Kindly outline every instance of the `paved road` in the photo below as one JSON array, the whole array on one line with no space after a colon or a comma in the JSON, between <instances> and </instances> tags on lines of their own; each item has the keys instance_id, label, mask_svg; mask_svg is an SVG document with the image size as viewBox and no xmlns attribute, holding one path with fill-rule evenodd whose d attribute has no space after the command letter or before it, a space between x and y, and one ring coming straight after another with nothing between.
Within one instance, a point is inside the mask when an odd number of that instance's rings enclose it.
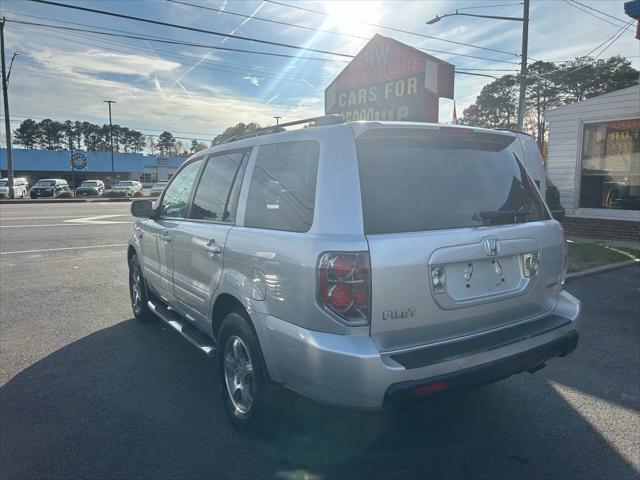
<instances>
[{"instance_id":1,"label":"paved road","mask_svg":"<svg viewBox=\"0 0 640 480\"><path fill-rule=\"evenodd\" d=\"M567 288L586 302L581 344L572 356L555 361L534 375L524 374L473 391L436 397L409 410L376 415L326 408L294 396L277 412L271 425L258 435L244 436L234 431L223 414L213 363L160 323L143 326L131 319L126 286L125 244L130 226L124 223L67 227L68 220L106 215L102 221L129 221L126 205L0 205L0 302L2 306L0 345L0 478L23 478L303 478L639 478L640 420L639 298L640 268L634 267L576 280Z\"/></svg>"}]
</instances>

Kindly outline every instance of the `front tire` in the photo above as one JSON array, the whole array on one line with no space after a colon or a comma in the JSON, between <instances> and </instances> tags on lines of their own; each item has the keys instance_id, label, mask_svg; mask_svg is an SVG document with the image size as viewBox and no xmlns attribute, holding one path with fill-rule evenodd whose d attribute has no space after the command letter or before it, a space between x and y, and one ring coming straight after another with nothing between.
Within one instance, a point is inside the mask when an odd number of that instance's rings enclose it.
<instances>
[{"instance_id":1,"label":"front tire","mask_svg":"<svg viewBox=\"0 0 640 480\"><path fill-rule=\"evenodd\" d=\"M136 254L133 254L129 262L129 284L130 296L133 313L135 318L142 323L148 323L153 321L157 318L147 305L148 297L146 285L143 277L140 263Z\"/></svg>"},{"instance_id":2,"label":"front tire","mask_svg":"<svg viewBox=\"0 0 640 480\"><path fill-rule=\"evenodd\" d=\"M221 349L219 357L219 371L222 399L226 411L235 427L242 431L252 429L268 416L264 414L267 407L267 402L269 382L258 340L244 313L231 312L224 319L220 330L219 343Z\"/></svg>"}]
</instances>

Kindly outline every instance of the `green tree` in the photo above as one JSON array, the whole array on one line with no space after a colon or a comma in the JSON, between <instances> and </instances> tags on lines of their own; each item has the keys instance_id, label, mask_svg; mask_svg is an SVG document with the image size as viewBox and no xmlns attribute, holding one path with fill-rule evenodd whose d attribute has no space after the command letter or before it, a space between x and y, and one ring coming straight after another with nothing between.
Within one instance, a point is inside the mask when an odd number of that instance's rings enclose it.
<instances>
[{"instance_id":1,"label":"green tree","mask_svg":"<svg viewBox=\"0 0 640 480\"><path fill-rule=\"evenodd\" d=\"M41 141L41 132L38 124L39 123L31 119L25 119L14 132L14 137L15 143L22 145L28 149L32 149L39 145Z\"/></svg>"},{"instance_id":2,"label":"green tree","mask_svg":"<svg viewBox=\"0 0 640 480\"><path fill-rule=\"evenodd\" d=\"M131 152L135 153L139 153L143 151L145 147L145 140L144 135L140 132L136 130L129 130L125 136L125 140L127 147Z\"/></svg>"},{"instance_id":3,"label":"green tree","mask_svg":"<svg viewBox=\"0 0 640 480\"><path fill-rule=\"evenodd\" d=\"M175 152L176 144L176 140L172 134L168 131L164 131L159 135L157 143L157 147L160 151L161 155L168 156Z\"/></svg>"},{"instance_id":4,"label":"green tree","mask_svg":"<svg viewBox=\"0 0 640 480\"><path fill-rule=\"evenodd\" d=\"M468 125L488 128L507 129L514 129L517 122L517 77L510 75L506 75L484 86L481 91L474 104L464 109L462 123Z\"/></svg>"},{"instance_id":5,"label":"green tree","mask_svg":"<svg viewBox=\"0 0 640 480\"><path fill-rule=\"evenodd\" d=\"M630 61L621 56L616 56L606 59L594 59L590 57L577 58L572 61L562 63L554 80L563 91L564 103L573 103L638 84L639 80L639 72L632 67Z\"/></svg>"},{"instance_id":6,"label":"green tree","mask_svg":"<svg viewBox=\"0 0 640 480\"><path fill-rule=\"evenodd\" d=\"M84 141L84 146L87 151L101 151L105 141L103 134L104 133L102 127L88 122L82 122L80 131L81 130Z\"/></svg>"},{"instance_id":7,"label":"green tree","mask_svg":"<svg viewBox=\"0 0 640 480\"><path fill-rule=\"evenodd\" d=\"M206 144L200 142L199 143L197 139L192 139L190 149L190 153L195 153L203 150L207 148Z\"/></svg>"},{"instance_id":8,"label":"green tree","mask_svg":"<svg viewBox=\"0 0 640 480\"><path fill-rule=\"evenodd\" d=\"M212 146L220 144L229 139L233 137L251 132L261 128L259 124L253 122L248 124L240 123L234 126L230 127L226 129L220 134L215 137L212 142Z\"/></svg>"},{"instance_id":9,"label":"green tree","mask_svg":"<svg viewBox=\"0 0 640 480\"><path fill-rule=\"evenodd\" d=\"M65 127L63 123L49 119L44 119L39 123L39 127L41 134L39 146L51 150L57 150L62 149L62 144L64 137L64 129Z\"/></svg>"},{"instance_id":10,"label":"green tree","mask_svg":"<svg viewBox=\"0 0 640 480\"><path fill-rule=\"evenodd\" d=\"M541 152L546 134L546 123L544 119L544 113L550 109L562 104L561 89L555 82L557 75L557 68L555 64L551 62L538 61L528 66L528 72L526 88L526 102L527 114L525 118L526 126L525 130L533 132Z\"/></svg>"}]
</instances>

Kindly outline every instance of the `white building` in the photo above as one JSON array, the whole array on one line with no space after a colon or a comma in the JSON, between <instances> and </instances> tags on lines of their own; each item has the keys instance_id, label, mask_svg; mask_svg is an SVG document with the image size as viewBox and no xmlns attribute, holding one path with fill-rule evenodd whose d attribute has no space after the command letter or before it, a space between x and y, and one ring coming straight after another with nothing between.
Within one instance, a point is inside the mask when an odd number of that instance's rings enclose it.
<instances>
[{"instance_id":1,"label":"white building","mask_svg":"<svg viewBox=\"0 0 640 480\"><path fill-rule=\"evenodd\" d=\"M566 211L565 226L569 234L579 236L633 240L640 241L640 86L633 86L576 103L556 108L546 113L545 118L549 123L549 145L547 163L547 175L559 190L561 202Z\"/></svg>"}]
</instances>

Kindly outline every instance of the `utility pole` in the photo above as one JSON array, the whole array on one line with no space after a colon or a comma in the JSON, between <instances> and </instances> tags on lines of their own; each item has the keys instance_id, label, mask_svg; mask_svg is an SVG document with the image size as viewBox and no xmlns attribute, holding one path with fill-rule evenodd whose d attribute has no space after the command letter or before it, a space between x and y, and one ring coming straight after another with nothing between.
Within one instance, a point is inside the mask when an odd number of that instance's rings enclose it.
<instances>
[{"instance_id":1,"label":"utility pole","mask_svg":"<svg viewBox=\"0 0 640 480\"><path fill-rule=\"evenodd\" d=\"M279 125L279 120L283 117L281 116L275 116L272 118L276 119L276 125Z\"/></svg>"},{"instance_id":2,"label":"utility pole","mask_svg":"<svg viewBox=\"0 0 640 480\"><path fill-rule=\"evenodd\" d=\"M110 144L111 156L112 178L112 184L115 180L114 154L113 141L112 118L111 104L116 102L112 100L103 100L103 102L108 104L109 118L109 130Z\"/></svg>"},{"instance_id":3,"label":"utility pole","mask_svg":"<svg viewBox=\"0 0 640 480\"><path fill-rule=\"evenodd\" d=\"M520 76L520 85L518 109L517 130L522 131L523 129L524 118L526 107L525 103L527 70L528 40L529 8L529 0L524 0L523 22L522 35L521 63Z\"/></svg>"},{"instance_id":4,"label":"utility pole","mask_svg":"<svg viewBox=\"0 0 640 480\"><path fill-rule=\"evenodd\" d=\"M9 192L8 192L10 200L14 198L14 178L12 154L11 133L9 108L8 97L8 81L6 71L5 59L4 28L6 20L4 16L0 22L0 50L1 60L2 80L3 102L5 122L5 129L7 152L7 173Z\"/></svg>"},{"instance_id":5,"label":"utility pole","mask_svg":"<svg viewBox=\"0 0 640 480\"><path fill-rule=\"evenodd\" d=\"M469 7L461 8L443 15L437 15L425 23L429 25L435 24L444 18L454 16L463 16L522 22L522 42L521 57L520 80L519 102L517 116L517 130L522 131L523 129L524 117L526 109L525 101L526 97L526 80L527 72L528 38L529 8L530 0L523 0L523 16L519 17L492 15L475 14L467 13L461 13L460 10L468 10L480 7Z\"/></svg>"}]
</instances>

